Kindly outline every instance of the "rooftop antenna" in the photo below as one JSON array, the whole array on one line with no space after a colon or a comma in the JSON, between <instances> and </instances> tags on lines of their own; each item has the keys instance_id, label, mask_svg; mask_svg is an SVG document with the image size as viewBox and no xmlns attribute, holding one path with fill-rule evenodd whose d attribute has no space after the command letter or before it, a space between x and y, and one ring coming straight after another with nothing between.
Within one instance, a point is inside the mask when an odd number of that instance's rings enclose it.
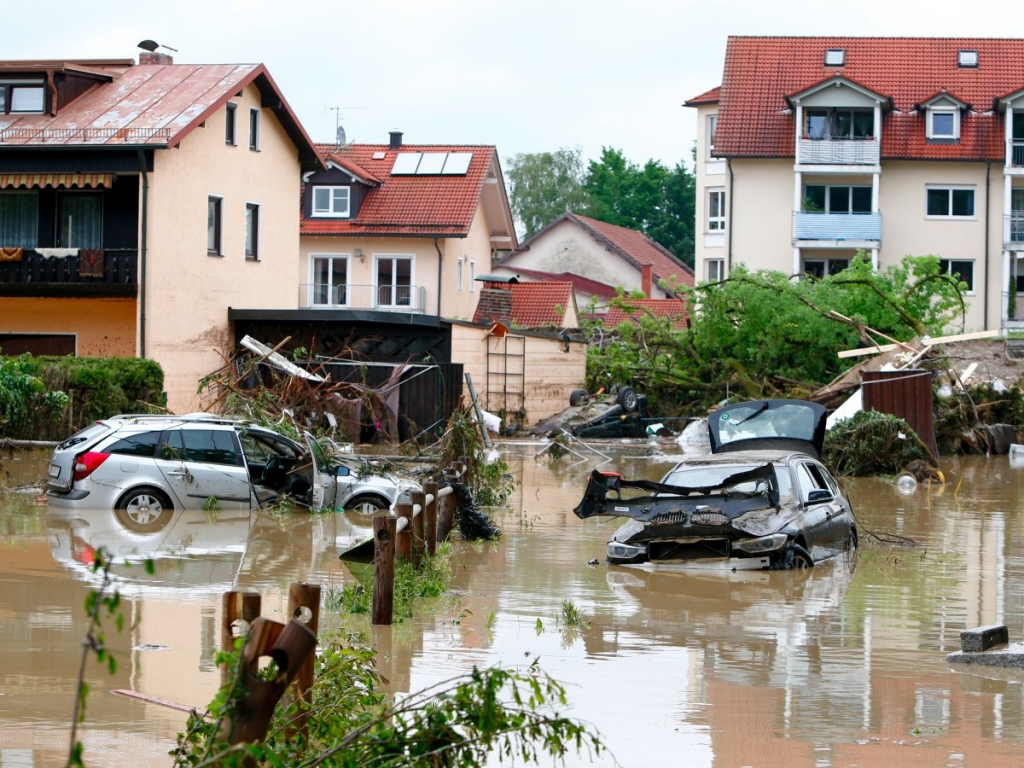
<instances>
[{"instance_id":1,"label":"rooftop antenna","mask_svg":"<svg viewBox=\"0 0 1024 768\"><path fill-rule=\"evenodd\" d=\"M150 39L146 39L138 43L137 47L148 52L155 52L159 47L171 52L178 52L178 49L166 45L162 45Z\"/></svg>"},{"instance_id":2,"label":"rooftop antenna","mask_svg":"<svg viewBox=\"0 0 1024 768\"><path fill-rule=\"evenodd\" d=\"M335 143L340 146L347 144L346 132L340 121L340 110L362 109L362 107L353 107L331 106L325 105L325 112L333 111L335 114Z\"/></svg>"}]
</instances>

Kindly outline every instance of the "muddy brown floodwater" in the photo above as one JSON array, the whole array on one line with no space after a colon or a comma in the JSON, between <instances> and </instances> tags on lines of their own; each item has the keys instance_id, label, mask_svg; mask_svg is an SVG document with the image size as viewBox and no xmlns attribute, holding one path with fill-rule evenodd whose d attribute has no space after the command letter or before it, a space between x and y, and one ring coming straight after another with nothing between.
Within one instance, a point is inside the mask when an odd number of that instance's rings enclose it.
<instances>
[{"instance_id":1,"label":"muddy brown floodwater","mask_svg":"<svg viewBox=\"0 0 1024 768\"><path fill-rule=\"evenodd\" d=\"M527 668L533 661L567 687L572 713L600 732L611 752L594 760L596 765L781 766L1014 766L1024 764L1024 675L950 666L944 659L959 646L960 629L993 623L1007 623L1011 640L1024 640L1024 471L1005 456L944 460L948 485L902 496L881 479L845 480L861 529L897 533L920 543L914 550L872 546L804 573L654 574L603 565L604 544L616 521L578 520L571 512L596 461L536 460L537 444L505 445L502 450L520 484L511 509L497 517L506 534L499 544L454 546L454 592L422 617L385 628L370 628L363 617L339 617L325 610L323 625L364 630L378 648L380 666L395 691L413 691L481 665ZM100 545L128 558L154 557L157 570L117 569L132 629L107 637L120 666L112 677L90 665L88 711L83 739L87 764L110 766L164 765L185 714L112 694L120 688L200 707L212 698L219 680L214 663L221 593L229 589L258 590L265 616L280 618L292 581L319 582L328 592L353 579L336 555L363 535L342 516L177 513L161 532L133 533L104 511L59 518L32 494L6 493L0 504L0 767L59 766L65 759L89 581L88 561ZM601 446L613 458L601 467L656 480L680 454L675 444ZM43 477L47 455L4 457L1 471L15 484ZM559 623L563 601L571 601L586 618L579 627ZM568 765L591 764L584 754L568 758Z\"/></svg>"}]
</instances>

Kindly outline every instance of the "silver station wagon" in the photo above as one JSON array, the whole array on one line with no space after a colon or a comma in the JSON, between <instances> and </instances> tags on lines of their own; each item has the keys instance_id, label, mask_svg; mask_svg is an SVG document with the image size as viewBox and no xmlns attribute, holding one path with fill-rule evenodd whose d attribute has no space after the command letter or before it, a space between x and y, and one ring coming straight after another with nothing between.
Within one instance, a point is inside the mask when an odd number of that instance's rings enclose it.
<instances>
[{"instance_id":1,"label":"silver station wagon","mask_svg":"<svg viewBox=\"0 0 1024 768\"><path fill-rule=\"evenodd\" d=\"M357 466L328 456L312 435L304 434L304 443L256 425L202 413L182 416L120 415L96 422L56 446L49 469L47 488L49 504L56 508L114 510L122 524L137 531L162 529L175 509L253 509L273 503L285 496L310 509L350 509L387 508L420 487L414 482L360 471Z\"/></svg>"}]
</instances>

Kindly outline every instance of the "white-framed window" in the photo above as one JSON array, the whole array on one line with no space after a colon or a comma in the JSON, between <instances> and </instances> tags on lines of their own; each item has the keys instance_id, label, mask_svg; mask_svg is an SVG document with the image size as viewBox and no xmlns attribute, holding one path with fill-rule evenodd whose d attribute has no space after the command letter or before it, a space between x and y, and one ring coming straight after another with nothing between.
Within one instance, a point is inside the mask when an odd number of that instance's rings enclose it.
<instances>
[{"instance_id":1,"label":"white-framed window","mask_svg":"<svg viewBox=\"0 0 1024 768\"><path fill-rule=\"evenodd\" d=\"M940 272L957 278L967 285L967 293L974 293L974 260L940 259Z\"/></svg>"},{"instance_id":2,"label":"white-framed window","mask_svg":"<svg viewBox=\"0 0 1024 768\"><path fill-rule=\"evenodd\" d=\"M806 184L802 208L806 212L817 212L851 214L871 213L872 190L871 186Z\"/></svg>"},{"instance_id":3,"label":"white-framed window","mask_svg":"<svg viewBox=\"0 0 1024 768\"><path fill-rule=\"evenodd\" d=\"M476 269L474 260L469 260L469 289L470 293L474 293L475 291Z\"/></svg>"},{"instance_id":4,"label":"white-framed window","mask_svg":"<svg viewBox=\"0 0 1024 768\"><path fill-rule=\"evenodd\" d=\"M416 297L413 292L413 257L404 255L375 255L375 266L377 302L377 306L388 307L416 308Z\"/></svg>"},{"instance_id":5,"label":"white-framed window","mask_svg":"<svg viewBox=\"0 0 1024 768\"><path fill-rule=\"evenodd\" d=\"M463 291L464 283L464 259L460 257L457 261L457 291Z\"/></svg>"},{"instance_id":6,"label":"white-framed window","mask_svg":"<svg viewBox=\"0 0 1024 768\"><path fill-rule=\"evenodd\" d=\"M208 255L219 256L223 255L223 198L218 196L210 195L208 199L207 247Z\"/></svg>"},{"instance_id":7,"label":"white-framed window","mask_svg":"<svg viewBox=\"0 0 1024 768\"><path fill-rule=\"evenodd\" d=\"M708 259L705 263L705 278L707 282L720 282L725 279L725 263L724 259Z\"/></svg>"},{"instance_id":8,"label":"white-framed window","mask_svg":"<svg viewBox=\"0 0 1024 768\"><path fill-rule=\"evenodd\" d=\"M835 66L837 67L845 65L845 49L825 49L824 64L826 66Z\"/></svg>"},{"instance_id":9,"label":"white-framed window","mask_svg":"<svg viewBox=\"0 0 1024 768\"><path fill-rule=\"evenodd\" d=\"M225 143L232 146L237 145L236 136L236 126L237 128L236 117L237 105L232 102L226 103L225 124Z\"/></svg>"},{"instance_id":10,"label":"white-framed window","mask_svg":"<svg viewBox=\"0 0 1024 768\"><path fill-rule=\"evenodd\" d=\"M350 214L350 207L351 191L349 186L313 186L313 192L312 215L316 217L330 217L347 218Z\"/></svg>"},{"instance_id":11,"label":"white-framed window","mask_svg":"<svg viewBox=\"0 0 1024 768\"><path fill-rule=\"evenodd\" d=\"M927 108L927 139L950 141L960 139L960 112L956 107L936 106Z\"/></svg>"},{"instance_id":12,"label":"white-framed window","mask_svg":"<svg viewBox=\"0 0 1024 768\"><path fill-rule=\"evenodd\" d=\"M311 279L309 304L313 307L328 307L347 306L348 302L349 258L347 254L314 254L310 254Z\"/></svg>"},{"instance_id":13,"label":"white-framed window","mask_svg":"<svg viewBox=\"0 0 1024 768\"><path fill-rule=\"evenodd\" d=\"M926 218L960 218L973 219L975 215L975 186L927 186L926 191Z\"/></svg>"},{"instance_id":14,"label":"white-framed window","mask_svg":"<svg viewBox=\"0 0 1024 768\"><path fill-rule=\"evenodd\" d=\"M804 259L802 272L807 275L813 276L820 279L828 275L835 275L849 267L850 260L843 258L827 258L825 259Z\"/></svg>"},{"instance_id":15,"label":"white-framed window","mask_svg":"<svg viewBox=\"0 0 1024 768\"><path fill-rule=\"evenodd\" d=\"M707 205L707 213L706 232L723 232L725 229L726 216L725 211L725 190L722 188L712 188L708 190Z\"/></svg>"},{"instance_id":16,"label":"white-framed window","mask_svg":"<svg viewBox=\"0 0 1024 768\"><path fill-rule=\"evenodd\" d=\"M13 81L0 81L0 114L10 113L33 114L41 114L45 112L45 87L42 81L11 80Z\"/></svg>"},{"instance_id":17,"label":"white-framed window","mask_svg":"<svg viewBox=\"0 0 1024 768\"><path fill-rule=\"evenodd\" d=\"M718 114L709 115L707 122L707 135L708 157L712 158L714 152L717 130Z\"/></svg>"},{"instance_id":18,"label":"white-framed window","mask_svg":"<svg viewBox=\"0 0 1024 768\"><path fill-rule=\"evenodd\" d=\"M260 151L260 110L257 108L250 108L249 121L249 149L255 151Z\"/></svg>"},{"instance_id":19,"label":"white-framed window","mask_svg":"<svg viewBox=\"0 0 1024 768\"><path fill-rule=\"evenodd\" d=\"M259 242L259 232L260 208L259 204L253 203L246 203L245 218L245 256L247 260L260 261Z\"/></svg>"}]
</instances>

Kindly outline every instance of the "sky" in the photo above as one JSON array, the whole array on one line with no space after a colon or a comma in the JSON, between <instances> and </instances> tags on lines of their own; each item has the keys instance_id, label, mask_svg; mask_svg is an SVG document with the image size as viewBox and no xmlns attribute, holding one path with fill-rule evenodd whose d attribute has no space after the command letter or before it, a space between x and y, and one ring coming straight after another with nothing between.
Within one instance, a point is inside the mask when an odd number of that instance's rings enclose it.
<instances>
[{"instance_id":1,"label":"sky","mask_svg":"<svg viewBox=\"0 0 1024 768\"><path fill-rule=\"evenodd\" d=\"M405 143L496 145L504 167L515 154L579 148L585 160L599 157L603 146L618 149L634 163L692 164L691 150L696 137L696 111L682 106L684 101L720 84L727 35L985 36L1024 36L1024 26L1007 24L1021 15L1016 4L994 0L977 0L966 7L944 0L920 3L867 0L844 3L801 0L702 2L671 0L410 0L314 1L292 0L162 0L50 0L44 3L5 1L0 58L7 59L138 58L137 43L147 38L174 49L175 63L264 63L314 142L334 141L338 120L353 143L387 143L389 130L403 131Z\"/></svg>"}]
</instances>

